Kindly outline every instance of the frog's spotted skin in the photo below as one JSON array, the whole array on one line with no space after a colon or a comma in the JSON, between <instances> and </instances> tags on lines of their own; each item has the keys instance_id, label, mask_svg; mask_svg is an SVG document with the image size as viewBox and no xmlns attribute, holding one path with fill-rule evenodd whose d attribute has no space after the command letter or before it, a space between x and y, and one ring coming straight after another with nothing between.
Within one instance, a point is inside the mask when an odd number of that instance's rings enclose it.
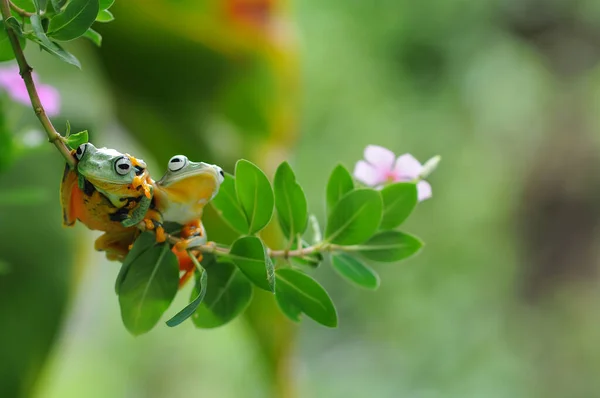
<instances>
[{"instance_id":1,"label":"frog's spotted skin","mask_svg":"<svg viewBox=\"0 0 600 398\"><path fill-rule=\"evenodd\" d=\"M79 161L74 171L66 166L61 186L61 200L64 226L72 226L77 219L91 229L106 232L96 242L96 249L106 251L109 259L122 260L127 253L129 244L135 240L139 232L135 225L144 219L151 202L152 192L152 182L143 161L111 149L103 148L98 149L88 143L80 146L73 154Z\"/></svg>"},{"instance_id":2,"label":"frog's spotted skin","mask_svg":"<svg viewBox=\"0 0 600 398\"><path fill-rule=\"evenodd\" d=\"M215 197L224 178L224 173L220 167L202 162L192 162L182 155L178 155L171 158L168 164L168 172L155 184L154 197L154 204L157 211L161 213L164 222L173 222L183 225L180 237L185 239L174 247L174 252L178 255L181 270L186 272L180 279L180 287L194 274L195 266L185 251L192 239L196 242L199 237L205 240L206 236L201 220L204 207L211 199ZM197 256L202 256L198 251Z\"/></svg>"}]
</instances>

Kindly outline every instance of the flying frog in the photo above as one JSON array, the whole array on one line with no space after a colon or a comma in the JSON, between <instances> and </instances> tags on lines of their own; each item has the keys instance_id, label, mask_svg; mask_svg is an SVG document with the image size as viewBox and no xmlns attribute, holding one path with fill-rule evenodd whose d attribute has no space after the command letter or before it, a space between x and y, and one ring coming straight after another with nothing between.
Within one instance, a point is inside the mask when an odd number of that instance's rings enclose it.
<instances>
[{"instance_id":1,"label":"flying frog","mask_svg":"<svg viewBox=\"0 0 600 398\"><path fill-rule=\"evenodd\" d=\"M78 147L74 154L78 161L74 170L66 166L61 186L61 200L64 226L72 226L77 219L89 228L106 232L95 242L96 250L106 251L109 259L122 260L127 253L129 245L139 233L136 224L145 219L147 211L151 203L153 188L153 183L146 169L145 163L127 154L123 154L113 149L98 148L87 142Z\"/></svg>"},{"instance_id":2,"label":"flying frog","mask_svg":"<svg viewBox=\"0 0 600 398\"><path fill-rule=\"evenodd\" d=\"M194 264L185 250L192 242L196 243L198 239L206 243L206 235L201 220L203 209L210 200L215 197L224 178L224 172L220 167L202 162L193 162L183 155L178 155L171 158L168 163L168 169L165 175L155 185L154 197L153 201L155 209L160 213L164 222L174 222L183 226L180 236L183 240L172 249L178 257L180 265L180 270L185 272L180 281L180 287L193 275L195 268ZM201 252L193 252L197 257L201 258Z\"/></svg>"}]
</instances>

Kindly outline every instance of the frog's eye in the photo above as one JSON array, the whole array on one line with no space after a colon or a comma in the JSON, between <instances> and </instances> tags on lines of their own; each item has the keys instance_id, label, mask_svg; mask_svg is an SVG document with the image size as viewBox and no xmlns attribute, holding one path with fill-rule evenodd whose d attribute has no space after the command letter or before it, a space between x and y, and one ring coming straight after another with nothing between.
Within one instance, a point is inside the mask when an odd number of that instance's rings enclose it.
<instances>
[{"instance_id":1,"label":"frog's eye","mask_svg":"<svg viewBox=\"0 0 600 398\"><path fill-rule=\"evenodd\" d=\"M178 171L185 167L188 161L187 157L186 157L182 155L176 155L171 158L168 163L168 167L169 171L174 172Z\"/></svg>"},{"instance_id":2,"label":"frog's eye","mask_svg":"<svg viewBox=\"0 0 600 398\"><path fill-rule=\"evenodd\" d=\"M121 175L125 175L129 173L130 172L132 168L132 164L130 160L126 157L121 157L115 161L115 169L117 173Z\"/></svg>"},{"instance_id":3,"label":"frog's eye","mask_svg":"<svg viewBox=\"0 0 600 398\"><path fill-rule=\"evenodd\" d=\"M77 160L81 160L86 151L87 147L87 143L84 143L78 147L75 153L75 158L76 156Z\"/></svg>"}]
</instances>

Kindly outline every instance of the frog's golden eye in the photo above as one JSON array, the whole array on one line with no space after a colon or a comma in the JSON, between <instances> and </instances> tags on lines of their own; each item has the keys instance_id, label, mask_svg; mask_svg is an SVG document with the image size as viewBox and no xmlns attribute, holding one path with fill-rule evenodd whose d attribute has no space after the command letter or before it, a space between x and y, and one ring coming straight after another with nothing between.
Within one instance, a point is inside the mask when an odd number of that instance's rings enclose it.
<instances>
[{"instance_id":1,"label":"frog's golden eye","mask_svg":"<svg viewBox=\"0 0 600 398\"><path fill-rule=\"evenodd\" d=\"M75 153L75 158L76 156L77 160L81 160L86 151L87 147L87 143L84 143L78 147Z\"/></svg>"},{"instance_id":2,"label":"frog's golden eye","mask_svg":"<svg viewBox=\"0 0 600 398\"><path fill-rule=\"evenodd\" d=\"M126 157L121 157L116 160L115 165L115 170L118 174L122 175L125 175L129 173L133 167L131 161Z\"/></svg>"},{"instance_id":3,"label":"frog's golden eye","mask_svg":"<svg viewBox=\"0 0 600 398\"><path fill-rule=\"evenodd\" d=\"M188 161L187 157L186 157L182 155L177 155L172 157L169 161L168 166L169 171L174 172L178 171L184 168Z\"/></svg>"}]
</instances>

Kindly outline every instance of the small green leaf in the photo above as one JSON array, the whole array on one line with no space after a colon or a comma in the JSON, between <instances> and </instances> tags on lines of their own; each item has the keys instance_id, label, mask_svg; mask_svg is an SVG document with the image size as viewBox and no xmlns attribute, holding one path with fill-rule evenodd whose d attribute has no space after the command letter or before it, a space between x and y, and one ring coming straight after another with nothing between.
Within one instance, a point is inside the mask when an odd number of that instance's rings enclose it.
<instances>
[{"instance_id":1,"label":"small green leaf","mask_svg":"<svg viewBox=\"0 0 600 398\"><path fill-rule=\"evenodd\" d=\"M275 206L277 210L279 223L285 236L291 241L298 235L302 235L306 229L308 221L308 214L306 197L301 187L297 182L293 171L287 162L283 162L278 168L275 174L274 181Z\"/></svg>"},{"instance_id":2,"label":"small green leaf","mask_svg":"<svg viewBox=\"0 0 600 398\"><path fill-rule=\"evenodd\" d=\"M225 174L225 178L220 187L218 193L214 199L210 202L222 219L231 227L240 234L245 234L249 233L249 226L245 214L237 200L234 177L229 174Z\"/></svg>"},{"instance_id":3,"label":"small green leaf","mask_svg":"<svg viewBox=\"0 0 600 398\"><path fill-rule=\"evenodd\" d=\"M65 4L66 4L67 0L51 0L51 5L52 3L53 8L57 13L61 11Z\"/></svg>"},{"instance_id":4,"label":"small green leaf","mask_svg":"<svg viewBox=\"0 0 600 398\"><path fill-rule=\"evenodd\" d=\"M191 300L189 304L173 317L165 323L170 327L174 327L182 323L194 314L205 297L207 289L207 272L198 262L191 252L189 254L196 266L197 270L195 273L195 284L193 292L192 290Z\"/></svg>"},{"instance_id":5,"label":"small green leaf","mask_svg":"<svg viewBox=\"0 0 600 398\"><path fill-rule=\"evenodd\" d=\"M37 14L30 16L30 21L34 32L26 35L27 39L33 41L41 46L45 50L51 54L56 56L60 59L81 69L81 64L77 58L62 48L61 46L54 42L50 41L44 32L39 16Z\"/></svg>"},{"instance_id":6,"label":"small green leaf","mask_svg":"<svg viewBox=\"0 0 600 398\"><path fill-rule=\"evenodd\" d=\"M385 231L377 234L368 241L356 247L360 254L369 259L381 262L395 262L409 257L415 254L422 248L423 244L418 238L398 231Z\"/></svg>"},{"instance_id":7,"label":"small green leaf","mask_svg":"<svg viewBox=\"0 0 600 398\"><path fill-rule=\"evenodd\" d=\"M347 169L339 163L333 171L330 177L327 185L326 194L328 214L330 214L333 209L343 196L354 189L354 183L351 175Z\"/></svg>"},{"instance_id":8,"label":"small green leaf","mask_svg":"<svg viewBox=\"0 0 600 398\"><path fill-rule=\"evenodd\" d=\"M259 238L252 236L245 236L235 241L232 246L228 256L233 261L249 280L262 289L273 292L275 292L275 287L274 266L271 260L267 255L265 246Z\"/></svg>"},{"instance_id":9,"label":"small green leaf","mask_svg":"<svg viewBox=\"0 0 600 398\"><path fill-rule=\"evenodd\" d=\"M352 191L343 197L335 206L329 216L325 236L329 242L342 245L353 245L361 243L365 241L371 237L379 227L381 220L383 207L380 192L370 189L360 189Z\"/></svg>"},{"instance_id":10,"label":"small green leaf","mask_svg":"<svg viewBox=\"0 0 600 398\"><path fill-rule=\"evenodd\" d=\"M297 311L299 309L308 316L317 322L328 327L337 327L337 313L334 305L324 288L317 282L307 275L299 271L288 268L276 270L276 297L280 307L283 308L284 313L293 320L299 319Z\"/></svg>"},{"instance_id":11,"label":"small green leaf","mask_svg":"<svg viewBox=\"0 0 600 398\"><path fill-rule=\"evenodd\" d=\"M255 164L243 159L236 162L235 175L235 185L237 197L243 211L244 211L249 227L249 233L253 234L263 229L270 221L273 213L274 199L272 188L265 174Z\"/></svg>"},{"instance_id":12,"label":"small green leaf","mask_svg":"<svg viewBox=\"0 0 600 398\"><path fill-rule=\"evenodd\" d=\"M69 135L67 139L66 138L67 143L70 148L75 149L77 148L81 145L88 142L89 140L89 135L87 130L85 130L72 135Z\"/></svg>"},{"instance_id":13,"label":"small green leaf","mask_svg":"<svg viewBox=\"0 0 600 398\"><path fill-rule=\"evenodd\" d=\"M200 328L213 328L221 326L229 322L242 313L251 301L253 292L252 284L245 278L240 270L234 265L230 263L219 263L210 267L205 265L208 276L207 292L202 303L192 317L193 323Z\"/></svg>"},{"instance_id":14,"label":"small green leaf","mask_svg":"<svg viewBox=\"0 0 600 398\"><path fill-rule=\"evenodd\" d=\"M47 7L47 1L49 0L34 0L35 6L36 11L38 15L41 13L45 12Z\"/></svg>"},{"instance_id":15,"label":"small green leaf","mask_svg":"<svg viewBox=\"0 0 600 398\"><path fill-rule=\"evenodd\" d=\"M98 0L71 0L63 12L53 17L50 22L48 29L48 36L56 40L63 41L68 41L73 40L81 36L89 29L96 19L99 11L99 4Z\"/></svg>"},{"instance_id":16,"label":"small green leaf","mask_svg":"<svg viewBox=\"0 0 600 398\"><path fill-rule=\"evenodd\" d=\"M147 332L155 326L169 306L178 290L179 268L177 258L171 250L169 245L165 243L153 247L145 251L132 262L119 289L119 301L123 323L132 334L139 335Z\"/></svg>"},{"instance_id":17,"label":"small green leaf","mask_svg":"<svg viewBox=\"0 0 600 398\"><path fill-rule=\"evenodd\" d=\"M349 281L357 285L368 289L375 290L379 287L380 281L378 274L372 269L351 255L344 253L336 253L331 256L333 268L343 277Z\"/></svg>"},{"instance_id":18,"label":"small green leaf","mask_svg":"<svg viewBox=\"0 0 600 398\"><path fill-rule=\"evenodd\" d=\"M284 315L294 322L300 322L301 320L302 311L300 307L296 306L294 303L283 298L283 295L276 295L276 301L280 309Z\"/></svg>"},{"instance_id":19,"label":"small green leaf","mask_svg":"<svg viewBox=\"0 0 600 398\"><path fill-rule=\"evenodd\" d=\"M6 29L12 29L11 25L7 26L4 21L0 21L0 62L8 61L14 59L15 55ZM20 25L14 17L11 17L7 20L7 24L11 21L14 27L15 22L19 29L16 31L21 48L24 49L26 45L26 40L18 33L22 31Z\"/></svg>"},{"instance_id":20,"label":"small green leaf","mask_svg":"<svg viewBox=\"0 0 600 398\"><path fill-rule=\"evenodd\" d=\"M93 42L96 46L101 47L102 41L102 36L96 31L91 28L90 28L84 33L83 37L88 39Z\"/></svg>"},{"instance_id":21,"label":"small green leaf","mask_svg":"<svg viewBox=\"0 0 600 398\"><path fill-rule=\"evenodd\" d=\"M404 222L412 212L416 206L418 201L416 184L412 183L395 183L384 187L381 191L383 202L383 214L380 229L387 230L396 228Z\"/></svg>"},{"instance_id":22,"label":"small green leaf","mask_svg":"<svg viewBox=\"0 0 600 398\"><path fill-rule=\"evenodd\" d=\"M96 20L98 22L105 23L113 21L115 19L113 14L110 11L101 9L98 13Z\"/></svg>"},{"instance_id":23,"label":"small green leaf","mask_svg":"<svg viewBox=\"0 0 600 398\"><path fill-rule=\"evenodd\" d=\"M115 0L99 0L99 6L100 10L106 10L110 8L114 4Z\"/></svg>"},{"instance_id":24,"label":"small green leaf","mask_svg":"<svg viewBox=\"0 0 600 398\"><path fill-rule=\"evenodd\" d=\"M127 274L132 263L141 255L145 252L150 249L155 245L156 241L155 235L150 232L144 232L136 239L132 248L127 255L123 262L115 282L115 292L119 295L120 288Z\"/></svg>"}]
</instances>

